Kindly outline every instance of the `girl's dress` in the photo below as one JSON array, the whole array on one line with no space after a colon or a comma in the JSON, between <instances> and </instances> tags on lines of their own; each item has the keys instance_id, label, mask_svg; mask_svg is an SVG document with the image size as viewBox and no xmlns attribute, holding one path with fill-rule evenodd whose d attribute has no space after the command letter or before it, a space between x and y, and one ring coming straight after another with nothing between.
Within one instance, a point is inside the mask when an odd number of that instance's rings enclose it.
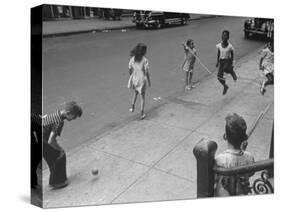
<instances>
[{"instance_id":1,"label":"girl's dress","mask_svg":"<svg viewBox=\"0 0 281 212\"><path fill-rule=\"evenodd\" d=\"M129 78L128 83L128 88L136 90L137 92L141 94L145 92L147 81L147 74L149 66L149 65L148 61L146 57L143 57L141 61L136 63L135 58L134 56L130 59L128 67L133 70L132 73Z\"/></svg>"},{"instance_id":2,"label":"girl's dress","mask_svg":"<svg viewBox=\"0 0 281 212\"><path fill-rule=\"evenodd\" d=\"M248 189L249 187L249 179L252 174L246 174L235 176L228 176L218 175L218 173L215 177L215 196L222 196L243 195L247 195L249 191ZM215 166L225 168L233 168L239 166L250 164L254 162L254 158L251 153L250 153L246 151L231 149L227 149L226 151L218 155L215 159Z\"/></svg>"},{"instance_id":3,"label":"girl's dress","mask_svg":"<svg viewBox=\"0 0 281 212\"><path fill-rule=\"evenodd\" d=\"M266 48L262 50L262 58L263 56L262 68L265 75L269 74L269 73L273 74L274 72L274 53L270 51L270 49L268 48Z\"/></svg>"},{"instance_id":4,"label":"girl's dress","mask_svg":"<svg viewBox=\"0 0 281 212\"><path fill-rule=\"evenodd\" d=\"M183 68L183 70L187 72L191 71L192 72L194 68L194 64L196 59L195 55L196 53L196 49L194 48L192 49L185 47L185 62Z\"/></svg>"}]
</instances>

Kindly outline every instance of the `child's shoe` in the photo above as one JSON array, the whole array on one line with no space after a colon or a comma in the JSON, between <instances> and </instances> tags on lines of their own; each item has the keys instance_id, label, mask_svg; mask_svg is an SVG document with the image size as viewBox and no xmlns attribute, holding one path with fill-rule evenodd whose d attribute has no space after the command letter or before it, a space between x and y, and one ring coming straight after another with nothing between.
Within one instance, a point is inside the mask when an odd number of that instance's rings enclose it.
<instances>
[{"instance_id":1,"label":"child's shoe","mask_svg":"<svg viewBox=\"0 0 281 212\"><path fill-rule=\"evenodd\" d=\"M51 184L49 185L53 188L51 189L58 189L66 187L68 185L68 181L66 179L66 181L61 183L55 184Z\"/></svg>"},{"instance_id":2,"label":"child's shoe","mask_svg":"<svg viewBox=\"0 0 281 212\"><path fill-rule=\"evenodd\" d=\"M229 87L226 85L224 85L223 94L224 96L226 94Z\"/></svg>"},{"instance_id":3,"label":"child's shoe","mask_svg":"<svg viewBox=\"0 0 281 212\"><path fill-rule=\"evenodd\" d=\"M264 81L261 85L260 92L263 96L266 90L265 87L265 83Z\"/></svg>"},{"instance_id":4,"label":"child's shoe","mask_svg":"<svg viewBox=\"0 0 281 212\"><path fill-rule=\"evenodd\" d=\"M145 113L142 113L140 117L141 121L142 120L146 117Z\"/></svg>"},{"instance_id":5,"label":"child's shoe","mask_svg":"<svg viewBox=\"0 0 281 212\"><path fill-rule=\"evenodd\" d=\"M191 90L192 89L191 86L187 86L186 85L185 90Z\"/></svg>"},{"instance_id":6,"label":"child's shoe","mask_svg":"<svg viewBox=\"0 0 281 212\"><path fill-rule=\"evenodd\" d=\"M129 110L130 112L134 112L134 106L132 104L132 106Z\"/></svg>"}]
</instances>

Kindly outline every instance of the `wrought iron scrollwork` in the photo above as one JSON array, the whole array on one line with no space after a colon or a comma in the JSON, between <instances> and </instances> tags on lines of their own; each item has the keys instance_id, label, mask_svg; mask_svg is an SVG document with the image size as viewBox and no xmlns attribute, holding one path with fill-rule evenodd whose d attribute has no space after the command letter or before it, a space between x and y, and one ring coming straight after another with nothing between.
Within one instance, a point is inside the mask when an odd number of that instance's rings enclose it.
<instances>
[{"instance_id":1,"label":"wrought iron scrollwork","mask_svg":"<svg viewBox=\"0 0 281 212\"><path fill-rule=\"evenodd\" d=\"M269 172L266 170L261 173L261 178L256 179L253 183L252 189L253 189L254 194L266 194L273 193L274 191L273 186L272 186L270 181L269 180Z\"/></svg>"}]
</instances>

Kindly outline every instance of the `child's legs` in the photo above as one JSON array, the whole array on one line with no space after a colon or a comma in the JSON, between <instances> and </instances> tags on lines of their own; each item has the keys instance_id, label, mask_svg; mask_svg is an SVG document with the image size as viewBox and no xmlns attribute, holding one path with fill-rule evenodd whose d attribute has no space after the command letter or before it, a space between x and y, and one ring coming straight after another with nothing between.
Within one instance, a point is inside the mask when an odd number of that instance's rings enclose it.
<instances>
[{"instance_id":1,"label":"child's legs","mask_svg":"<svg viewBox=\"0 0 281 212\"><path fill-rule=\"evenodd\" d=\"M37 185L38 185L37 172L37 168L40 162L42 157L42 153L41 144L36 142L32 134L31 136L31 186L33 187Z\"/></svg>"},{"instance_id":2,"label":"child's legs","mask_svg":"<svg viewBox=\"0 0 281 212\"><path fill-rule=\"evenodd\" d=\"M132 107L134 107L137 99L138 93L136 90L135 91L132 101Z\"/></svg>"},{"instance_id":3,"label":"child's legs","mask_svg":"<svg viewBox=\"0 0 281 212\"><path fill-rule=\"evenodd\" d=\"M237 80L237 76L232 67L232 71L230 73L234 81L235 80L236 81Z\"/></svg>"},{"instance_id":4,"label":"child's legs","mask_svg":"<svg viewBox=\"0 0 281 212\"><path fill-rule=\"evenodd\" d=\"M192 82L193 70L190 70L189 73L189 84L190 86Z\"/></svg>"},{"instance_id":5,"label":"child's legs","mask_svg":"<svg viewBox=\"0 0 281 212\"><path fill-rule=\"evenodd\" d=\"M217 76L219 82L220 82L224 87L226 83L224 77L223 79L224 75L223 68L221 66L221 64L220 64Z\"/></svg>"},{"instance_id":6,"label":"child's legs","mask_svg":"<svg viewBox=\"0 0 281 212\"><path fill-rule=\"evenodd\" d=\"M66 177L66 157L64 152L62 149L61 151L56 149L50 145L43 142L43 156L47 163L49 167L50 171L49 184L52 185L65 182L67 178Z\"/></svg>"},{"instance_id":7,"label":"child's legs","mask_svg":"<svg viewBox=\"0 0 281 212\"><path fill-rule=\"evenodd\" d=\"M187 70L186 72L185 85L188 86L189 84L189 72Z\"/></svg>"},{"instance_id":8,"label":"child's legs","mask_svg":"<svg viewBox=\"0 0 281 212\"><path fill-rule=\"evenodd\" d=\"M61 154L57 159L55 162L53 167L52 168L52 174L50 176L49 182L51 185L55 185L58 184L63 183L67 180L66 171L66 156L65 152L61 152Z\"/></svg>"},{"instance_id":9,"label":"child's legs","mask_svg":"<svg viewBox=\"0 0 281 212\"><path fill-rule=\"evenodd\" d=\"M145 100L145 89L144 89L141 94L141 114L145 113L144 112Z\"/></svg>"},{"instance_id":10,"label":"child's legs","mask_svg":"<svg viewBox=\"0 0 281 212\"><path fill-rule=\"evenodd\" d=\"M265 82L264 86L271 85L274 83L274 79L273 74L269 73L265 76L267 77L267 81Z\"/></svg>"}]
</instances>

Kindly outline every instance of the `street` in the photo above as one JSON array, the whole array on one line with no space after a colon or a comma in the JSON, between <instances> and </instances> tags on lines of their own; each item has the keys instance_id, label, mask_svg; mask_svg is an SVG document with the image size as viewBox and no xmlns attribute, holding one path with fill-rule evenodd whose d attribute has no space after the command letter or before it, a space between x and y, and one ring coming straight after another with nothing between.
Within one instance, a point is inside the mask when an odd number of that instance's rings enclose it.
<instances>
[{"instance_id":1,"label":"street","mask_svg":"<svg viewBox=\"0 0 281 212\"><path fill-rule=\"evenodd\" d=\"M135 117L129 111L133 93L127 88L129 52L138 42L144 42L148 47L147 57L150 63L150 71L152 87L147 90L146 101L146 107L147 111L159 105L163 99L183 91L184 81L184 74L179 68L183 61L184 55L181 43L188 38L193 38L198 55L201 60L212 72L216 70L215 66L216 58L216 50L215 45L221 40L221 32L225 29L230 30L230 41L235 49L235 61L260 48L264 43L260 41L244 40L243 29L244 18L238 17L218 17L191 22L188 26L170 27L158 30L131 30L124 32L119 31L106 33L84 34L63 37L47 38L43 39L43 109L44 113L56 110L59 105L66 101L74 100L81 104L83 109L82 117L66 125L59 142L66 151L70 151L90 141L92 142L104 133L133 117L138 118L139 114ZM205 78L208 74L198 62L195 65L194 80L199 81ZM135 113L139 112L140 106L138 100Z\"/></svg>"}]
</instances>

